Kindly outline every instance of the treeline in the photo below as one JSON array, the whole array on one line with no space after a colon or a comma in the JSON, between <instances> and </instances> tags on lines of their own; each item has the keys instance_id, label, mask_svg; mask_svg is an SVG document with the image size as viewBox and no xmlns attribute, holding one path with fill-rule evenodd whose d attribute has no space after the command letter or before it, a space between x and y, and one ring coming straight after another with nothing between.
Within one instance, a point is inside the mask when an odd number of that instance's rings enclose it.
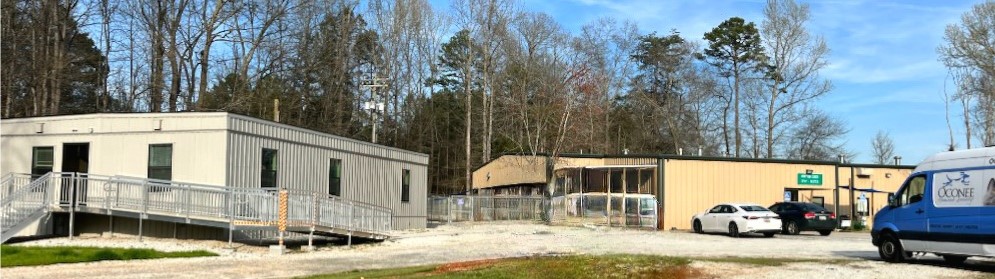
<instances>
[{"instance_id":1,"label":"treeline","mask_svg":"<svg viewBox=\"0 0 995 279\"><path fill-rule=\"evenodd\" d=\"M707 34L641 32L633 23L607 18L597 19L572 34L547 14L524 11L518 2L507 0L456 0L448 7L433 7L425 0L317 1L264 0L86 1L2 0L3 118L93 112L146 111L228 111L273 120L276 99L281 122L362 140L371 140L375 123L378 143L431 154L430 181L434 194L465 190L472 169L504 152L547 153L702 153L707 156L831 160L854 156L841 143L848 127L813 102L831 92L832 84L818 74L827 65L829 50L821 36L808 32L809 8L793 1L769 1L759 24L734 17L719 23Z\"/></svg>"}]
</instances>

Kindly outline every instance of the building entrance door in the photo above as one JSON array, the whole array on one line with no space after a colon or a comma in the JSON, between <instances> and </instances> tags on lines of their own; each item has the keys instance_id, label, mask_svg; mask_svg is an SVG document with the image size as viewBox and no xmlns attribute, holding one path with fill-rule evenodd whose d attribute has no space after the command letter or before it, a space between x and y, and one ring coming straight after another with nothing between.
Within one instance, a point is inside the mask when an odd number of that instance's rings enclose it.
<instances>
[{"instance_id":1,"label":"building entrance door","mask_svg":"<svg viewBox=\"0 0 995 279\"><path fill-rule=\"evenodd\" d=\"M79 204L85 204L87 189L86 181L82 180L72 180L70 172L84 173L88 173L89 167L89 143L64 143L63 148L61 172L64 172L62 182L61 201L72 206Z\"/></svg>"}]
</instances>

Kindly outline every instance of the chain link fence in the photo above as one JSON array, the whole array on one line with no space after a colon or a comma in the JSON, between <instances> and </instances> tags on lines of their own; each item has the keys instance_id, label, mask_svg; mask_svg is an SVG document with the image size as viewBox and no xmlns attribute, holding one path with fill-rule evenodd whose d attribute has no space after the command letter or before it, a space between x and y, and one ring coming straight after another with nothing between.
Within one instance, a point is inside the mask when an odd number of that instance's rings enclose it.
<instances>
[{"instance_id":1,"label":"chain link fence","mask_svg":"<svg viewBox=\"0 0 995 279\"><path fill-rule=\"evenodd\" d=\"M429 196L428 201L428 221L453 222L476 221L521 220L546 221L545 214L548 200L540 196L478 196L455 195L451 196Z\"/></svg>"}]
</instances>

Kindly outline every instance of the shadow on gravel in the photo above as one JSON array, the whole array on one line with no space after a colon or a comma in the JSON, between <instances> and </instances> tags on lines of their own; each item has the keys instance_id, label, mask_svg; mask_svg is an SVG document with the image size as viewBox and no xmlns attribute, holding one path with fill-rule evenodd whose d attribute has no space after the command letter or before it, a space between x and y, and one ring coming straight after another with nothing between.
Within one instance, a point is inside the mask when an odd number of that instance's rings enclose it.
<instances>
[{"instance_id":1,"label":"shadow on gravel","mask_svg":"<svg viewBox=\"0 0 995 279\"><path fill-rule=\"evenodd\" d=\"M908 262L911 264L919 264L931 266L953 268L972 271L995 273L995 262L987 261L980 261L975 258L969 258L964 264L951 264L946 262L941 258L927 258L923 259L918 259Z\"/></svg>"},{"instance_id":2,"label":"shadow on gravel","mask_svg":"<svg viewBox=\"0 0 995 279\"><path fill-rule=\"evenodd\" d=\"M914 264L938 267L952 268L957 269L980 272L995 273L995 261L985 260L977 260L980 258L969 258L964 264L952 264L948 263L941 258L932 255L928 255L905 262L908 264ZM832 254L843 257L860 259L872 261L883 262L876 251L836 251Z\"/></svg>"},{"instance_id":3,"label":"shadow on gravel","mask_svg":"<svg viewBox=\"0 0 995 279\"><path fill-rule=\"evenodd\" d=\"M842 256L843 257L859 259L877 261L881 259L876 251L833 251L832 253L838 256Z\"/></svg>"}]
</instances>

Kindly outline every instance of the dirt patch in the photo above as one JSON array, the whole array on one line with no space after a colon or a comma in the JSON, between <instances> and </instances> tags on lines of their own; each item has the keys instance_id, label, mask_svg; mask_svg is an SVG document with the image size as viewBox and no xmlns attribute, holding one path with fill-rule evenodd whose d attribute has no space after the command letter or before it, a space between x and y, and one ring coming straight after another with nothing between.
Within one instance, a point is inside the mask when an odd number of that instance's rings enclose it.
<instances>
[{"instance_id":1,"label":"dirt patch","mask_svg":"<svg viewBox=\"0 0 995 279\"><path fill-rule=\"evenodd\" d=\"M489 267L494 265L503 260L510 260L508 259L485 259L487 260L482 260L459 262L450 263L441 265L436 268L433 272L433 274L440 274L454 272L465 271L479 269Z\"/></svg>"},{"instance_id":2,"label":"dirt patch","mask_svg":"<svg viewBox=\"0 0 995 279\"><path fill-rule=\"evenodd\" d=\"M700 270L696 268L685 265L681 265L679 266L672 266L660 269L653 270L640 274L639 278L657 278L680 279L689 279L712 278L720 278L718 277L712 277L707 275Z\"/></svg>"}]
</instances>

